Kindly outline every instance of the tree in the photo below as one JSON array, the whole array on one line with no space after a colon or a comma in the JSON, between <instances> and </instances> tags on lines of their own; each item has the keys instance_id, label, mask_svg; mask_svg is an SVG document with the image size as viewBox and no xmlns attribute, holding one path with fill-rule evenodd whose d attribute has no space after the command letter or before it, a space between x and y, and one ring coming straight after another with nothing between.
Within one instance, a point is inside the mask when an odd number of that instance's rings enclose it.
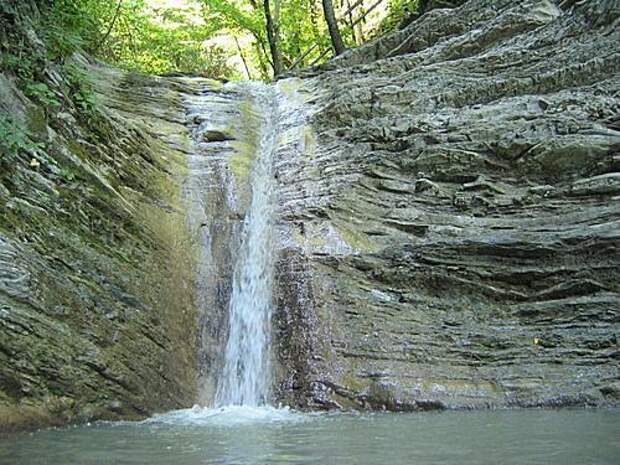
<instances>
[{"instance_id":1,"label":"tree","mask_svg":"<svg viewBox=\"0 0 620 465\"><path fill-rule=\"evenodd\" d=\"M329 32L331 39L333 48L336 55L340 55L345 51L345 47L341 36L338 27L333 7L332 0L322 0L323 7L325 19L327 23Z\"/></svg>"},{"instance_id":2,"label":"tree","mask_svg":"<svg viewBox=\"0 0 620 465\"><path fill-rule=\"evenodd\" d=\"M282 61L279 46L279 20L280 0L274 0L275 7L273 17L272 15L269 0L264 0L264 11L266 22L267 36L272 57L272 61L274 76L275 77L279 76L282 72Z\"/></svg>"}]
</instances>

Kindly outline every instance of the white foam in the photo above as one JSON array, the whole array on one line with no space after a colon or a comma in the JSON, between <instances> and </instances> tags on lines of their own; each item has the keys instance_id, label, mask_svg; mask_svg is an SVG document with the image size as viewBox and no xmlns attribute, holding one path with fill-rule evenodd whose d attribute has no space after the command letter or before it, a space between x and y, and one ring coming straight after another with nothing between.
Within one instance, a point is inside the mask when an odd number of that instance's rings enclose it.
<instances>
[{"instance_id":1,"label":"white foam","mask_svg":"<svg viewBox=\"0 0 620 465\"><path fill-rule=\"evenodd\" d=\"M287 407L279 408L268 406L251 406L232 405L216 408L195 406L191 408L172 411L164 414L159 414L141 422L153 424L186 425L231 427L260 424L291 423L298 423L308 420L312 416L294 411Z\"/></svg>"}]
</instances>

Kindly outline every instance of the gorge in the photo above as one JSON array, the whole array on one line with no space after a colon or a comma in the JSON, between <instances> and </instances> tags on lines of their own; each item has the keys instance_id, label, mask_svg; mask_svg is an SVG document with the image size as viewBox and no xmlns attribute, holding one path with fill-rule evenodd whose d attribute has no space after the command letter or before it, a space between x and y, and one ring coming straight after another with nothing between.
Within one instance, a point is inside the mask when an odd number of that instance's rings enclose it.
<instances>
[{"instance_id":1,"label":"gorge","mask_svg":"<svg viewBox=\"0 0 620 465\"><path fill-rule=\"evenodd\" d=\"M173 409L182 417L154 417L155 422L202 421L228 405L288 407L266 409L287 425L305 424L300 411L368 411L489 410L513 407L605 407L602 421L581 412L573 421L610 439L616 431L620 391L618 328L620 305L620 4L614 0L471 0L456 8L436 8L400 29L311 69L293 71L272 84L218 81L200 77L142 75L118 70L81 54L73 59L94 78L94 91L103 110L97 121L82 121L71 108L50 117L20 91L9 73L0 73L0 108L41 136L45 144L1 156L0 189L0 430L7 432L103 420L138 420ZM532 418L546 420L521 412L512 417L524 432ZM51 66L48 79L61 87L68 77ZM381 432L404 420L377 415ZM472 433L482 430L487 417L472 417ZM449 432L441 418L419 415ZM570 417L564 417L562 432L571 438ZM354 419L338 421L356 435ZM253 461L232 457L228 463L270 463ZM510 421L496 411L493 422ZM362 448L362 436L350 440ZM319 430L328 440L333 430Z\"/></svg>"}]
</instances>

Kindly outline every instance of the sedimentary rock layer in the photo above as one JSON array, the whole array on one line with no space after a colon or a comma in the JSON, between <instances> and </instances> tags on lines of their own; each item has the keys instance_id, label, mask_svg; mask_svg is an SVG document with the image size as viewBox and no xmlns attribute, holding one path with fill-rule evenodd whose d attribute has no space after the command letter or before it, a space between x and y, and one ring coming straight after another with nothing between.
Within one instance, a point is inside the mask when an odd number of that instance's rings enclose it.
<instances>
[{"instance_id":1,"label":"sedimentary rock layer","mask_svg":"<svg viewBox=\"0 0 620 465\"><path fill-rule=\"evenodd\" d=\"M278 357L288 369L280 381L280 397L296 406L384 408L396 410L509 406L610 405L619 404L620 218L620 4L616 1L472 0L457 9L433 9L403 30L350 52L318 69L298 73L301 90L316 96L307 103L312 127L301 155L279 159L280 221L287 234L280 250L278 304Z\"/></svg>"},{"instance_id":2,"label":"sedimentary rock layer","mask_svg":"<svg viewBox=\"0 0 620 465\"><path fill-rule=\"evenodd\" d=\"M0 162L0 431L105 418L139 418L156 411L191 405L196 399L197 362L196 358L197 320L193 286L196 249L185 219L187 209L180 186L186 175L186 153L191 142L182 95L199 91L187 81L144 77L119 72L76 57L76 63L92 80L96 109L88 117L62 95L69 85L64 74L50 63L48 87L64 102L50 111L23 96L10 73L0 74L0 109L42 141L37 145L1 154Z\"/></svg>"}]
</instances>

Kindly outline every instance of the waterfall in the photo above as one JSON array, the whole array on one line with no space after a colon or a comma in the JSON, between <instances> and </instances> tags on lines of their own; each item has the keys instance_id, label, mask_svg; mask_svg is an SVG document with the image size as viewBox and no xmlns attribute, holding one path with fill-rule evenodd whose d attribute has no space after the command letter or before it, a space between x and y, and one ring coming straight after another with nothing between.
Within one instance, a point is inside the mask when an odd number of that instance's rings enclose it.
<instances>
[{"instance_id":1,"label":"waterfall","mask_svg":"<svg viewBox=\"0 0 620 465\"><path fill-rule=\"evenodd\" d=\"M244 220L242 242L234 272L229 310L229 334L224 356L224 367L218 382L215 402L216 406L235 405L257 406L269 403L271 378L270 369L270 350L273 278L274 273L273 230L275 199L275 182L272 170L273 156L277 145L278 123L278 93L273 87L258 83L244 83L240 88L253 99L254 107L259 117L258 137L250 181L252 192L251 203Z\"/></svg>"}]
</instances>

